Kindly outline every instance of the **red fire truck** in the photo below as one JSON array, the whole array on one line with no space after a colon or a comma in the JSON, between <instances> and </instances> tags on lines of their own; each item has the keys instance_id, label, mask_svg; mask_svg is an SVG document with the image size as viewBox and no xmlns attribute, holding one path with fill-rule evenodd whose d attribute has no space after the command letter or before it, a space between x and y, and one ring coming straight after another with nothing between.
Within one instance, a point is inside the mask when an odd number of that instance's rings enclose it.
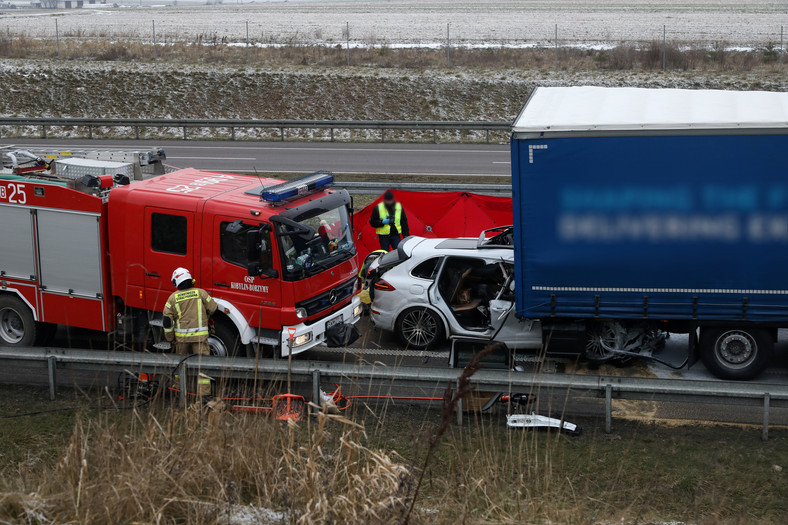
<instances>
[{"instance_id":1,"label":"red fire truck","mask_svg":"<svg viewBox=\"0 0 788 525\"><path fill-rule=\"evenodd\" d=\"M139 181L116 175L78 175L71 178L0 174L0 344L22 346L45 342L57 324L111 332L119 339L151 345L151 333L155 336L166 299L174 288L169 278L176 267L190 268L199 285L215 298L219 306L210 343L213 355L248 355L262 348L287 354L292 333L292 353L300 353L325 341L328 332L357 321L362 311L356 292L358 270L351 230L351 198L347 192L328 189L334 178L327 172L319 172L288 182L278 180L185 169Z\"/></svg>"}]
</instances>

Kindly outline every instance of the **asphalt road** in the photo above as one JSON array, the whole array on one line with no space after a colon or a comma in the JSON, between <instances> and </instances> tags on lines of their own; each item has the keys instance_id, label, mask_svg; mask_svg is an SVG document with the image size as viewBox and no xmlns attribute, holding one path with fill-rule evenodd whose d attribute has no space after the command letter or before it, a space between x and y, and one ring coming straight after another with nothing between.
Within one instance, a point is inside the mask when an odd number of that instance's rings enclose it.
<instances>
[{"instance_id":1,"label":"asphalt road","mask_svg":"<svg viewBox=\"0 0 788 525\"><path fill-rule=\"evenodd\" d=\"M191 141L104 140L32 139L0 139L0 147L12 145L17 149L36 148L81 149L115 149L119 148L140 150L161 147L166 151L168 163L175 166L221 171L305 172L325 169L344 174L417 175L468 177L469 182L484 182L484 177L510 176L509 146L503 145L467 144L411 144L272 142Z\"/></svg>"}]
</instances>

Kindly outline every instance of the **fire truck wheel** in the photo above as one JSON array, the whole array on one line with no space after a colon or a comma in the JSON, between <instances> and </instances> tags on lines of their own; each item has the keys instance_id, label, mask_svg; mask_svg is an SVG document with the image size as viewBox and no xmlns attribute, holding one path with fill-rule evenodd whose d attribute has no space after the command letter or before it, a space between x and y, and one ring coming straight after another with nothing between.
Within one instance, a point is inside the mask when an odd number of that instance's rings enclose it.
<instances>
[{"instance_id":1,"label":"fire truck wheel","mask_svg":"<svg viewBox=\"0 0 788 525\"><path fill-rule=\"evenodd\" d=\"M22 301L15 297L9 296L0 296L0 345L11 346L32 346L36 337L36 325L32 313L29 309Z\"/></svg>"},{"instance_id":2,"label":"fire truck wheel","mask_svg":"<svg viewBox=\"0 0 788 525\"><path fill-rule=\"evenodd\" d=\"M208 339L211 355L225 357L233 357L238 355L242 347L240 339L240 335L231 322L220 319L217 319L214 326L214 331Z\"/></svg>"}]
</instances>

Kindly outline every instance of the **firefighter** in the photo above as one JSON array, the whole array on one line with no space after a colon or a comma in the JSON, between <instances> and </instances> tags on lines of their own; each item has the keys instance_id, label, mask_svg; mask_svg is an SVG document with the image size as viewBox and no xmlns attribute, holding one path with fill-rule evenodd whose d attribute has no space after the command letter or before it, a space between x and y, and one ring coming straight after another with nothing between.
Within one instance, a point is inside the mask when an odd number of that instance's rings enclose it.
<instances>
[{"instance_id":1,"label":"firefighter","mask_svg":"<svg viewBox=\"0 0 788 525\"><path fill-rule=\"evenodd\" d=\"M210 316L214 314L217 309L217 304L205 290L195 287L193 279L188 269L178 268L172 273L172 283L178 289L167 300L163 314L164 333L167 340L175 343L176 353L186 355L193 354L210 355L208 340L210 331L208 324ZM197 380L197 394L205 400L211 393L210 378L200 373Z\"/></svg>"},{"instance_id":2,"label":"firefighter","mask_svg":"<svg viewBox=\"0 0 788 525\"><path fill-rule=\"evenodd\" d=\"M373 210L370 219L370 225L374 227L378 236L381 248L387 251L396 249L401 239L409 235L409 229L406 215L401 204L395 200L394 194L392 190L386 190L383 196L383 201L378 204Z\"/></svg>"}]
</instances>

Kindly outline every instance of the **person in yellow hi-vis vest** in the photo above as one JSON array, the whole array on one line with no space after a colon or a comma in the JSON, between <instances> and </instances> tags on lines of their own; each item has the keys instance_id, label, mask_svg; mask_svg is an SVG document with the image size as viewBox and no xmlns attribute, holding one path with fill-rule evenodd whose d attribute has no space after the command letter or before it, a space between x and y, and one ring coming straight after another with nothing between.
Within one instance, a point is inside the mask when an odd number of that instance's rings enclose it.
<instances>
[{"instance_id":1,"label":"person in yellow hi-vis vest","mask_svg":"<svg viewBox=\"0 0 788 525\"><path fill-rule=\"evenodd\" d=\"M208 322L210 317L217 309L217 304L205 290L195 287L193 279L188 269L178 268L172 273L172 281L177 290L167 300L163 314L164 335L167 340L175 343L176 353L186 355L191 354L210 355L208 340L210 333ZM211 378L200 373L197 380L197 394L204 398L211 395Z\"/></svg>"},{"instance_id":2,"label":"person in yellow hi-vis vest","mask_svg":"<svg viewBox=\"0 0 788 525\"><path fill-rule=\"evenodd\" d=\"M397 248L401 239L409 235L409 228L406 214L401 204L395 200L394 194L392 190L387 190L383 196L383 201L378 204L373 210L369 221L371 226L375 228L380 243L381 249L386 251L393 250Z\"/></svg>"}]
</instances>

